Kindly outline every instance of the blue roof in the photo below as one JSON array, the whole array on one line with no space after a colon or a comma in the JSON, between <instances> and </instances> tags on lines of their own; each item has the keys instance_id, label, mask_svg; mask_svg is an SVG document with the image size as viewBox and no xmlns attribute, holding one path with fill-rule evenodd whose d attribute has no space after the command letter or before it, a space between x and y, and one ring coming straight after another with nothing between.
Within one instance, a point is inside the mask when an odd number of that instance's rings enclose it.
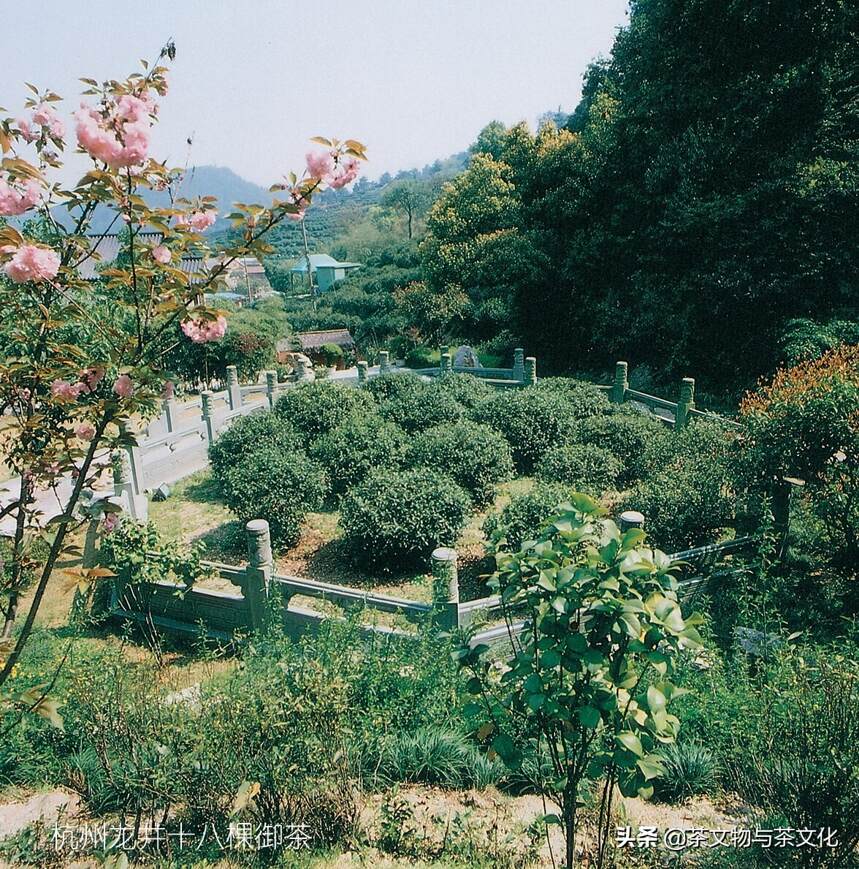
<instances>
[{"instance_id":1,"label":"blue roof","mask_svg":"<svg viewBox=\"0 0 859 869\"><path fill-rule=\"evenodd\" d=\"M319 268L351 268L358 267L360 263L345 262L341 262L326 254L311 254L309 258L312 272ZM307 269L307 258L302 256L290 270L292 273L306 273Z\"/></svg>"}]
</instances>

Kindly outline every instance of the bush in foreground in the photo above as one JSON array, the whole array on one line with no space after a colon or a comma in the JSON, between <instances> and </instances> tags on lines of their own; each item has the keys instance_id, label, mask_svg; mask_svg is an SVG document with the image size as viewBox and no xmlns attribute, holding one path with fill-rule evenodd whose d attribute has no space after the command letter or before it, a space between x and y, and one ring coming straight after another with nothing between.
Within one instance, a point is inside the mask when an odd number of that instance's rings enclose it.
<instances>
[{"instance_id":1,"label":"bush in foreground","mask_svg":"<svg viewBox=\"0 0 859 869\"><path fill-rule=\"evenodd\" d=\"M477 504L484 504L490 501L494 493L495 484L510 479L514 471L509 444L501 434L483 425L463 421L434 427L423 432L416 437L409 452L409 463L413 466L422 466L444 472L471 494Z\"/></svg>"},{"instance_id":2,"label":"bush in foreground","mask_svg":"<svg viewBox=\"0 0 859 869\"><path fill-rule=\"evenodd\" d=\"M345 497L341 509L341 523L354 560L360 565L380 569L387 572L413 568L426 568L430 553L437 545L453 546L465 523L470 505L469 495L449 477L427 469L417 469L399 472L376 471Z\"/></svg>"},{"instance_id":3,"label":"bush in foreground","mask_svg":"<svg viewBox=\"0 0 859 869\"><path fill-rule=\"evenodd\" d=\"M273 543L282 547L292 546L299 540L301 522L306 514L320 508L327 493L327 482L322 468L298 450L285 455L271 447L252 454L227 471L223 478L227 505L242 523L259 518L268 520Z\"/></svg>"}]
</instances>

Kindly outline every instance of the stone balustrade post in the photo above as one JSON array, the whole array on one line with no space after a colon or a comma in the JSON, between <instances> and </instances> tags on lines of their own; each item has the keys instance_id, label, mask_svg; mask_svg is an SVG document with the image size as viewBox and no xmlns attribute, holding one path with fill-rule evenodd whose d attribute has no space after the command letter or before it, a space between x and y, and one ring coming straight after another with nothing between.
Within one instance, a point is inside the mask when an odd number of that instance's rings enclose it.
<instances>
[{"instance_id":1,"label":"stone balustrade post","mask_svg":"<svg viewBox=\"0 0 859 869\"><path fill-rule=\"evenodd\" d=\"M514 348L514 357L512 373L515 381L521 382L525 381L524 348Z\"/></svg>"},{"instance_id":2,"label":"stone balustrade post","mask_svg":"<svg viewBox=\"0 0 859 869\"><path fill-rule=\"evenodd\" d=\"M256 630L264 628L268 621L269 615L268 599L273 567L273 561L271 545L269 523L262 519L254 519L246 523L246 531L248 566L245 571L245 581L242 587L242 592L248 603L252 627Z\"/></svg>"},{"instance_id":3,"label":"stone balustrade post","mask_svg":"<svg viewBox=\"0 0 859 869\"><path fill-rule=\"evenodd\" d=\"M379 351L380 369L380 374L383 375L390 373L390 360L389 351L385 350Z\"/></svg>"},{"instance_id":4,"label":"stone balustrade post","mask_svg":"<svg viewBox=\"0 0 859 869\"><path fill-rule=\"evenodd\" d=\"M441 354L440 361L440 374L443 376L452 373L453 368L452 359L450 352L445 352Z\"/></svg>"},{"instance_id":5,"label":"stone balustrade post","mask_svg":"<svg viewBox=\"0 0 859 869\"><path fill-rule=\"evenodd\" d=\"M212 392L208 390L201 393L201 409L202 417L205 427L208 445L210 446L214 443L215 435L212 402Z\"/></svg>"},{"instance_id":6,"label":"stone balustrade post","mask_svg":"<svg viewBox=\"0 0 859 869\"><path fill-rule=\"evenodd\" d=\"M357 373L359 385L364 385L368 379L368 363L363 360L357 362Z\"/></svg>"},{"instance_id":7,"label":"stone balustrade post","mask_svg":"<svg viewBox=\"0 0 859 869\"><path fill-rule=\"evenodd\" d=\"M447 629L455 629L459 623L459 594L457 560L458 556L456 550L448 547L438 547L431 554L431 570L433 578L433 603L439 609L438 616L439 625Z\"/></svg>"},{"instance_id":8,"label":"stone balustrade post","mask_svg":"<svg viewBox=\"0 0 859 869\"><path fill-rule=\"evenodd\" d=\"M616 364L614 380L610 393L610 402L621 405L624 401L626 392L629 387L628 378L628 366L626 361L618 361Z\"/></svg>"},{"instance_id":9,"label":"stone balustrade post","mask_svg":"<svg viewBox=\"0 0 859 869\"><path fill-rule=\"evenodd\" d=\"M675 415L675 431L681 431L687 427L690 415L690 411L694 408L694 397L695 383L694 379L686 377L682 380L679 399Z\"/></svg>"},{"instance_id":10,"label":"stone balustrade post","mask_svg":"<svg viewBox=\"0 0 859 869\"><path fill-rule=\"evenodd\" d=\"M633 528L643 528L645 520L644 515L638 511L628 510L620 514L619 521L619 526L622 533Z\"/></svg>"},{"instance_id":11,"label":"stone balustrade post","mask_svg":"<svg viewBox=\"0 0 859 869\"><path fill-rule=\"evenodd\" d=\"M237 367L233 365L226 366L227 380L227 388L229 401L231 410L236 410L242 406L242 397L241 390L238 379Z\"/></svg>"},{"instance_id":12,"label":"stone balustrade post","mask_svg":"<svg viewBox=\"0 0 859 869\"><path fill-rule=\"evenodd\" d=\"M269 370L265 372L266 384L266 392L269 408L274 408L277 380L277 375L275 371Z\"/></svg>"},{"instance_id":13,"label":"stone balustrade post","mask_svg":"<svg viewBox=\"0 0 859 869\"><path fill-rule=\"evenodd\" d=\"M176 399L172 397L164 400L162 405L166 423L166 429L169 434L176 431L178 427L178 405Z\"/></svg>"},{"instance_id":14,"label":"stone balustrade post","mask_svg":"<svg viewBox=\"0 0 859 869\"><path fill-rule=\"evenodd\" d=\"M792 509L798 490L805 486L805 480L792 477L783 477L777 481L773 490L772 501L772 511L777 541L776 557L781 561L787 561L789 557L790 531Z\"/></svg>"},{"instance_id":15,"label":"stone balustrade post","mask_svg":"<svg viewBox=\"0 0 859 869\"><path fill-rule=\"evenodd\" d=\"M528 357L524 360L525 372L524 381L526 385L533 385L537 383L536 361L536 357Z\"/></svg>"}]
</instances>

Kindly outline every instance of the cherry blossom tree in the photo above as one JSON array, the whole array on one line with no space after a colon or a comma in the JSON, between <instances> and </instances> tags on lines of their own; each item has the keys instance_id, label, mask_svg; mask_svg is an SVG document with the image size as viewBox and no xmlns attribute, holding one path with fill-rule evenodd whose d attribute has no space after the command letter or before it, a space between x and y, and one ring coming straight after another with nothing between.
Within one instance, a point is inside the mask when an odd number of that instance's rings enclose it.
<instances>
[{"instance_id":1,"label":"cherry blossom tree","mask_svg":"<svg viewBox=\"0 0 859 869\"><path fill-rule=\"evenodd\" d=\"M0 691L11 675L29 637L55 568L80 564L82 555L73 533L83 521L78 512L83 491L95 485L108 466L112 450L132 442L135 424L155 414L175 379L163 362L181 327L182 339L200 343L220 339L228 326L222 313L203 304L204 293L226 288L226 270L236 258L267 254L266 235L283 220L300 220L319 190L346 185L356 178L366 150L360 142L318 138L302 175L291 173L272 187L272 205L235 203L227 216L241 240L214 252L203 234L219 216L214 197L182 198L182 173L150 155L151 135L168 88L167 65L176 53L171 41L156 60L122 81L84 80L84 99L67 124L61 115L58 94L32 86L22 114L0 117L0 341L5 349L0 366L0 459L15 476L15 496L0 508L0 520L15 522L5 561L0 568ZM85 280L81 268L99 262L98 243L107 233L121 230L128 250L114 262L97 265L98 280ZM67 155L74 147L88 157L90 168L73 187L57 181ZM51 711L45 693L22 696L0 695L0 703L18 702L38 711ZM43 508L45 492L55 496L60 514L47 521ZM167 206L153 207L150 191L168 191ZM77 567L81 583L97 580L100 571ZM108 215L108 230L93 234L93 217ZM180 266L183 258L201 264L190 277Z\"/></svg>"}]
</instances>

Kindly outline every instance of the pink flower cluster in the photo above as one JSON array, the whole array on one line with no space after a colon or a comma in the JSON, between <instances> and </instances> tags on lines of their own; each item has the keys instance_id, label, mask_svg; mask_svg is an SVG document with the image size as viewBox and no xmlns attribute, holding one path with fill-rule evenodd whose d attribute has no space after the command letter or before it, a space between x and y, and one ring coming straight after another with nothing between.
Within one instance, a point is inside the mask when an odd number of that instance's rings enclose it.
<instances>
[{"instance_id":1,"label":"pink flower cluster","mask_svg":"<svg viewBox=\"0 0 859 869\"><path fill-rule=\"evenodd\" d=\"M296 222L300 221L304 218L309 202L298 188L294 188L289 191L293 204L297 206L299 210L295 212L285 214L286 218Z\"/></svg>"},{"instance_id":2,"label":"pink flower cluster","mask_svg":"<svg viewBox=\"0 0 859 869\"><path fill-rule=\"evenodd\" d=\"M29 244L25 244L18 247L10 261L5 264L5 273L15 283L35 282L53 279L57 275L60 265L60 258L52 249Z\"/></svg>"},{"instance_id":3,"label":"pink flower cluster","mask_svg":"<svg viewBox=\"0 0 859 869\"><path fill-rule=\"evenodd\" d=\"M63 403L75 401L82 394L94 392L104 377L105 371L102 366L96 366L83 369L80 373L80 379L74 383L59 378L54 380L51 385L51 393L54 398Z\"/></svg>"},{"instance_id":4,"label":"pink flower cluster","mask_svg":"<svg viewBox=\"0 0 859 869\"><path fill-rule=\"evenodd\" d=\"M182 332L195 343L205 343L218 340L224 336L227 330L227 320L223 315L219 315L216 320L186 320L181 325Z\"/></svg>"},{"instance_id":5,"label":"pink flower cluster","mask_svg":"<svg viewBox=\"0 0 859 869\"><path fill-rule=\"evenodd\" d=\"M34 207L39 201L42 191L41 185L34 179L27 179L23 181L17 181L9 182L0 178L0 216L13 216L22 214Z\"/></svg>"},{"instance_id":6,"label":"pink flower cluster","mask_svg":"<svg viewBox=\"0 0 859 869\"><path fill-rule=\"evenodd\" d=\"M113 385L113 392L121 398L129 398L133 393L134 389L133 382L130 376L126 374L121 374L115 381Z\"/></svg>"},{"instance_id":7,"label":"pink flower cluster","mask_svg":"<svg viewBox=\"0 0 859 869\"><path fill-rule=\"evenodd\" d=\"M21 135L26 141L31 143L39 139L42 130L37 130L36 127L47 128L49 135L56 139L62 140L65 136L65 126L55 110L43 102L34 111L31 119L20 117L16 122Z\"/></svg>"},{"instance_id":8,"label":"pink flower cluster","mask_svg":"<svg viewBox=\"0 0 859 869\"><path fill-rule=\"evenodd\" d=\"M307 171L309 176L336 189L343 187L356 179L360 170L360 164L357 158L350 155L343 155L336 151L308 152L306 158Z\"/></svg>"},{"instance_id":9,"label":"pink flower cluster","mask_svg":"<svg viewBox=\"0 0 859 869\"><path fill-rule=\"evenodd\" d=\"M146 161L150 142L151 116L157 113L157 107L150 93L146 91L139 95L128 94L117 97L107 111L101 112L85 104L75 113L76 133L80 146L95 159L103 162L114 168L138 166Z\"/></svg>"},{"instance_id":10,"label":"pink flower cluster","mask_svg":"<svg viewBox=\"0 0 859 869\"><path fill-rule=\"evenodd\" d=\"M217 218L216 212L212 210L203 211L199 210L186 215L181 215L177 220L177 226L184 227L190 227L193 231L201 233L214 224Z\"/></svg>"},{"instance_id":11,"label":"pink flower cluster","mask_svg":"<svg viewBox=\"0 0 859 869\"><path fill-rule=\"evenodd\" d=\"M167 264L171 261L172 257L171 251L165 245L158 245L152 249L152 256L154 260L160 264Z\"/></svg>"}]
</instances>

